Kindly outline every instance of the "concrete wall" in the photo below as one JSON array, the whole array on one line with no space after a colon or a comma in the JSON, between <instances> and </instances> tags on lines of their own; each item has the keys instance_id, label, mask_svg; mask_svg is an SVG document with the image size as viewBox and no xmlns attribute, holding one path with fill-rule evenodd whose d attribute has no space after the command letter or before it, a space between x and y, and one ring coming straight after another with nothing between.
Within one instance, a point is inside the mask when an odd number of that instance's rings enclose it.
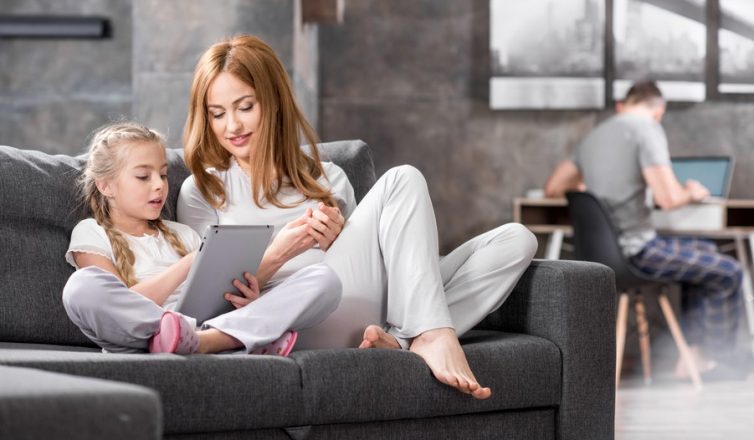
<instances>
[{"instance_id":1,"label":"concrete wall","mask_svg":"<svg viewBox=\"0 0 754 440\"><path fill-rule=\"evenodd\" d=\"M489 48L489 0L458 1L454 0L348 0L345 12L345 23L341 26L321 26L320 33L321 92L320 128L323 139L362 138L372 147L379 173L400 163L411 163L426 173L436 210L442 248L447 251L475 234L512 219L512 200L531 188L541 187L552 168L601 120L609 115L610 111L491 111L488 106ZM746 103L709 102L691 106L672 106L664 122L673 154L710 153L733 153L737 159L732 192L733 197L754 197L754 187L750 171L754 166L754 105Z\"/></svg>"},{"instance_id":2,"label":"concrete wall","mask_svg":"<svg viewBox=\"0 0 754 440\"><path fill-rule=\"evenodd\" d=\"M94 15L107 17L111 22L112 38L92 40L59 40L13 39L0 40L0 144L64 153L83 152L89 132L109 121L121 118L134 118L167 134L169 146L179 147L187 111L191 78L196 61L207 47L223 38L240 33L256 34L271 45L286 66L301 96L304 109L315 124L317 115L318 66L316 26L301 27L297 11L297 0L50 0L0 0L0 11L5 14Z\"/></svg>"},{"instance_id":3,"label":"concrete wall","mask_svg":"<svg viewBox=\"0 0 754 440\"><path fill-rule=\"evenodd\" d=\"M130 1L70 0L0 0L1 14L100 15L111 19L112 38L104 40L60 40L0 39L0 144L37 149L58 153L77 153L83 151L86 138L90 131L111 119L130 115L132 102L131 54L132 50L132 6Z\"/></svg>"},{"instance_id":4,"label":"concrete wall","mask_svg":"<svg viewBox=\"0 0 754 440\"><path fill-rule=\"evenodd\" d=\"M294 14L293 0L257 0L253 1L235 0L133 0L134 10L134 39L133 66L134 100L133 113L137 119L164 132L172 146L180 146L182 133L187 113L189 92L194 68L201 53L212 44L226 37L241 33L253 33L271 45L286 66L293 66L293 36Z\"/></svg>"}]
</instances>

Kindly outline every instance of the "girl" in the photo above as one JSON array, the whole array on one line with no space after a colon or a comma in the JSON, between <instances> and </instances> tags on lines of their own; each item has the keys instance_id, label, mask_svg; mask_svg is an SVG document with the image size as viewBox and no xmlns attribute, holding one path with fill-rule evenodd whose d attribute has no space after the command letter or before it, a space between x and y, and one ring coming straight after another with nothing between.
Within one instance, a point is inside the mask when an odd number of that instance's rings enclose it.
<instances>
[{"instance_id":1,"label":"girl","mask_svg":"<svg viewBox=\"0 0 754 440\"><path fill-rule=\"evenodd\" d=\"M277 225L280 231L265 255L258 274L260 284L266 289L284 282L298 269L323 260L334 269L343 285L343 297L338 309L319 326L301 333L298 344L303 347L347 347L408 349L422 357L438 380L483 400L491 395L491 390L481 386L473 375L456 335L465 333L504 302L536 251L536 239L520 224L505 225L471 240L440 260L435 217L424 178L414 167L396 167L381 177L357 207L352 188L343 171L333 163L320 163L313 130L297 107L285 69L269 46L253 36L241 36L210 46L197 63L191 91L189 112L184 135L185 158L193 176L184 182L179 196L178 219L198 231L211 223L261 223ZM301 132L310 148L307 155L299 146Z\"/></svg>"},{"instance_id":2,"label":"girl","mask_svg":"<svg viewBox=\"0 0 754 440\"><path fill-rule=\"evenodd\" d=\"M63 303L70 318L89 338L108 352L137 352L214 353L242 348L246 352L288 355L298 337L295 330L316 325L337 307L340 294L340 283L333 271L323 263L298 272L261 297L256 278L247 272L244 283L233 279L233 284L243 296L225 293L225 298L235 306L236 310L209 320L197 332L195 319L173 311L183 293L182 288L200 242L198 234L185 225L160 219L160 215L168 195L167 163L163 137L155 132L138 124L124 122L104 127L93 136L86 166L80 181L84 198L94 217L83 220L74 228L66 259L78 269L70 278L63 291Z\"/></svg>"}]
</instances>

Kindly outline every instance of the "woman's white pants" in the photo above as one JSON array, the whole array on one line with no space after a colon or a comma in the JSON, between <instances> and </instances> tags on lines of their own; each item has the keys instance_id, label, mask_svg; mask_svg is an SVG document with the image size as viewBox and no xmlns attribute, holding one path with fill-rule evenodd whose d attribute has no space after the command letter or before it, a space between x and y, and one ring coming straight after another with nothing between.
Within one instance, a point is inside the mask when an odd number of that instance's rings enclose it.
<instances>
[{"instance_id":1,"label":"woman's white pants","mask_svg":"<svg viewBox=\"0 0 754 440\"><path fill-rule=\"evenodd\" d=\"M502 305L529 264L537 248L537 243L533 234L520 224L506 224L469 240L445 257L439 257L436 221L426 183L421 173L413 167L403 166L391 169L380 178L354 211L340 235L327 252L324 260L337 274L343 286L342 297L338 309L319 325L300 332L297 348L357 347L362 339L365 326L372 324L382 325L406 349L412 338L428 330L439 328L454 328L460 336ZM459 202L459 209L464 209L463 203Z\"/></svg>"}]
</instances>

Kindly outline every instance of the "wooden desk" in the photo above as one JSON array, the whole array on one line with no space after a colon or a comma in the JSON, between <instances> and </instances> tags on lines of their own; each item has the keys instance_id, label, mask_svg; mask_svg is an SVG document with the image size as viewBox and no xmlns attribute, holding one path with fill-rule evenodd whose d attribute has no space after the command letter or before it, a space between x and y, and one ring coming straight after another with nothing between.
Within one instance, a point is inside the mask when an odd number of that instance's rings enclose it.
<instances>
[{"instance_id":1,"label":"wooden desk","mask_svg":"<svg viewBox=\"0 0 754 440\"><path fill-rule=\"evenodd\" d=\"M513 220L526 225L540 228L544 231L549 228L561 226L570 226L570 218L566 199L538 199L514 198ZM744 199L728 199L721 202L725 210L725 228L741 228L754 230L754 200ZM706 234L712 230L704 230Z\"/></svg>"},{"instance_id":2,"label":"wooden desk","mask_svg":"<svg viewBox=\"0 0 754 440\"><path fill-rule=\"evenodd\" d=\"M686 230L657 230L660 235L692 236L709 239L731 241L734 245L736 257L741 264L743 271L742 289L744 294L744 303L747 317L749 333L754 337L754 286L752 282L752 262L750 255L754 256L754 200L730 199L721 202L724 207L724 227L720 229ZM572 229L566 199L538 199L514 198L513 220L526 226L535 234L547 236L547 243L545 251L545 259L559 259L564 238L572 236Z\"/></svg>"}]
</instances>

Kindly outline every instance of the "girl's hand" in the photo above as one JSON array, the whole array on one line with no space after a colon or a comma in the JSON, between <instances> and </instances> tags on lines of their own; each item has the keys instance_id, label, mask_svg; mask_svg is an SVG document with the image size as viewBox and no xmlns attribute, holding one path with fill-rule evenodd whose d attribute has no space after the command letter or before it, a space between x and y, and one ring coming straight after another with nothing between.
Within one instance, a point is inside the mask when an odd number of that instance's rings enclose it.
<instances>
[{"instance_id":1,"label":"girl's hand","mask_svg":"<svg viewBox=\"0 0 754 440\"><path fill-rule=\"evenodd\" d=\"M345 219L338 207L331 207L324 204L320 203L317 211L312 211L307 208L307 213L311 213L308 223L313 230L309 233L319 244L320 249L327 251L343 229Z\"/></svg>"},{"instance_id":2,"label":"girl's hand","mask_svg":"<svg viewBox=\"0 0 754 440\"><path fill-rule=\"evenodd\" d=\"M229 292L225 292L224 297L228 301L236 308L240 308L250 303L259 298L260 294L260 291L257 279L249 273L245 271L244 276L246 280L246 284L235 278L232 283L243 296L241 296Z\"/></svg>"},{"instance_id":3,"label":"girl's hand","mask_svg":"<svg viewBox=\"0 0 754 440\"><path fill-rule=\"evenodd\" d=\"M288 261L294 257L313 247L316 241L310 234L311 226L309 226L308 221L311 216L311 210L307 208L307 212L302 217L287 224L277 235L265 252L265 258L270 257L281 265Z\"/></svg>"}]
</instances>

